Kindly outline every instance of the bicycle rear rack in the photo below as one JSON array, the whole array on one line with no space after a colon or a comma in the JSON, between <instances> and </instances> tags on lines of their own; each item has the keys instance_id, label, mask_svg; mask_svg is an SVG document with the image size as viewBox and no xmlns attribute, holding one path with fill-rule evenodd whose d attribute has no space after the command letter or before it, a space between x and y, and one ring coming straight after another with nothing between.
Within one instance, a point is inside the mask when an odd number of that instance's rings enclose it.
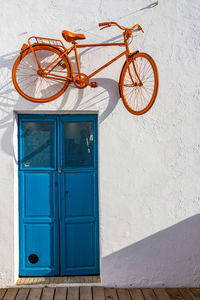
<instances>
[{"instance_id":1,"label":"bicycle rear rack","mask_svg":"<svg viewBox=\"0 0 200 300\"><path fill-rule=\"evenodd\" d=\"M62 49L62 50L66 50L66 48L62 42L63 41L55 39L47 38L33 36L28 39L29 46L30 45L32 45L37 43L41 44L45 44L58 47Z\"/></svg>"}]
</instances>

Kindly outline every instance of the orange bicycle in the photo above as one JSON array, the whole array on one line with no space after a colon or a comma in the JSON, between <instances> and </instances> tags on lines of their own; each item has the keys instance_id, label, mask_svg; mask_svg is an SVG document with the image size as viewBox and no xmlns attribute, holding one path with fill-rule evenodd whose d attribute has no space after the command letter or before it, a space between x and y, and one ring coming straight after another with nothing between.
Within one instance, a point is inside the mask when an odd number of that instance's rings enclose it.
<instances>
[{"instance_id":1,"label":"orange bicycle","mask_svg":"<svg viewBox=\"0 0 200 300\"><path fill-rule=\"evenodd\" d=\"M84 40L86 35L74 33L64 30L62 31L62 35L65 40L73 45L69 48L66 48L61 40L38 37L33 36L28 39L28 45L24 44L21 49L20 55L14 64L12 74L13 83L18 92L26 99L35 102L41 103L51 101L62 95L71 82L76 87L81 89L87 86L94 88L98 86L97 82L89 80L96 74L124 55L127 57L121 71L119 82L119 92L125 106L129 112L138 115L145 113L151 108L156 98L159 84L157 67L153 59L147 54L136 51L131 53L129 47L129 40L132 36L132 31L136 29L143 31L142 27L138 23L130 28L126 28L115 22L98 23L103 29L114 25L123 30L124 43L86 44L77 44L77 40ZM85 47L97 47L100 46L124 46L126 50L92 73L88 76L81 71L77 49ZM76 61L77 71L75 73L69 54L74 51Z\"/></svg>"}]
</instances>

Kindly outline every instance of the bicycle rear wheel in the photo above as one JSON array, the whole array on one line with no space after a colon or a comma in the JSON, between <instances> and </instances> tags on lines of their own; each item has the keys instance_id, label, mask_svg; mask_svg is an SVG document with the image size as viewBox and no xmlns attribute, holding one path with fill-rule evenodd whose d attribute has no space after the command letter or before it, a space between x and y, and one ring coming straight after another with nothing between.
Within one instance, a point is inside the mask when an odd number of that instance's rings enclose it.
<instances>
[{"instance_id":1,"label":"bicycle rear wheel","mask_svg":"<svg viewBox=\"0 0 200 300\"><path fill-rule=\"evenodd\" d=\"M59 49L49 45L34 45L34 51L42 69L44 69L49 65L56 59L59 58L47 71L52 70L47 77L45 76L41 76L38 65L31 49L29 48L22 53L17 59L13 67L12 76L13 82L15 87L20 94L25 98L30 101L42 103L51 101L57 98L62 95L68 86L69 82L69 78L71 73L71 68L68 59L64 56L61 58L58 57L63 53ZM62 78L58 76L62 76Z\"/></svg>"},{"instance_id":2,"label":"bicycle rear wheel","mask_svg":"<svg viewBox=\"0 0 200 300\"><path fill-rule=\"evenodd\" d=\"M154 103L157 95L159 82L157 69L156 65L154 61L148 54L142 53L138 53L133 55L129 62L125 62L121 74L119 84L119 88L121 97L125 106L131 114L140 115L146 113L150 109ZM139 85L139 81L136 70L142 83L143 84Z\"/></svg>"}]
</instances>

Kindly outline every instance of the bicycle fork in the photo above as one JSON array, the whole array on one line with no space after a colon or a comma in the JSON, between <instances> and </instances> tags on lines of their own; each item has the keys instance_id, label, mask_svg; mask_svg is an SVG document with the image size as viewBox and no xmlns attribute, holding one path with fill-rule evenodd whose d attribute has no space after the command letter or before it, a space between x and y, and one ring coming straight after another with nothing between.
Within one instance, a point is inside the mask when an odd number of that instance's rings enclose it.
<instances>
[{"instance_id":1,"label":"bicycle fork","mask_svg":"<svg viewBox=\"0 0 200 300\"><path fill-rule=\"evenodd\" d=\"M135 62L133 58L134 55L130 55L132 56L129 56L127 60L128 66L128 72L132 82L133 86L143 86L143 84L141 80L137 70L136 67ZM136 81L135 82L132 75L131 72L130 68L130 64L132 64L134 71L139 82L138 84ZM139 52L138 50L137 53Z\"/></svg>"},{"instance_id":2,"label":"bicycle fork","mask_svg":"<svg viewBox=\"0 0 200 300\"><path fill-rule=\"evenodd\" d=\"M126 30L125 30L123 34L124 36L124 41L126 49L126 58L128 66L128 72L133 85L134 86L142 86L143 84L137 71L134 59L133 60L134 55L138 53L140 51L135 51L135 52L131 54L130 51L128 41L129 39L132 35L132 31L128 29ZM138 84L136 81L135 82L131 73L130 66L130 64L132 64L134 71L139 82Z\"/></svg>"}]
</instances>

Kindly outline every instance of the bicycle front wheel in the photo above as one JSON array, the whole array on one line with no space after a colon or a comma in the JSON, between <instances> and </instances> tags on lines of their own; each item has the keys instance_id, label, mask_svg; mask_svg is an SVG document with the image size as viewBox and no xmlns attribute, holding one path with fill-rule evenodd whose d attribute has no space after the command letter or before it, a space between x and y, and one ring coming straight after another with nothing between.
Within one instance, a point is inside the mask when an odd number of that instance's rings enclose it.
<instances>
[{"instance_id":1,"label":"bicycle front wheel","mask_svg":"<svg viewBox=\"0 0 200 300\"><path fill-rule=\"evenodd\" d=\"M140 115L146 113L150 109L154 103L157 95L159 82L157 69L156 65L154 61L148 54L142 53L137 53L127 62L124 65L121 74L119 84L119 88L121 97L125 106L131 114ZM141 84L139 83L141 79Z\"/></svg>"},{"instance_id":2,"label":"bicycle front wheel","mask_svg":"<svg viewBox=\"0 0 200 300\"><path fill-rule=\"evenodd\" d=\"M42 69L44 69L51 64L53 65L46 71L50 71L47 77L43 75L39 72L39 68L34 55L30 48L24 51L17 59L13 67L12 76L13 82L15 87L20 94L25 98L30 101L42 103L51 101L57 98L62 95L68 86L70 77L71 71L70 64L66 56L59 58L62 53L59 49L49 45L34 45L34 51ZM57 58L59 59L55 62L54 62Z\"/></svg>"}]
</instances>

